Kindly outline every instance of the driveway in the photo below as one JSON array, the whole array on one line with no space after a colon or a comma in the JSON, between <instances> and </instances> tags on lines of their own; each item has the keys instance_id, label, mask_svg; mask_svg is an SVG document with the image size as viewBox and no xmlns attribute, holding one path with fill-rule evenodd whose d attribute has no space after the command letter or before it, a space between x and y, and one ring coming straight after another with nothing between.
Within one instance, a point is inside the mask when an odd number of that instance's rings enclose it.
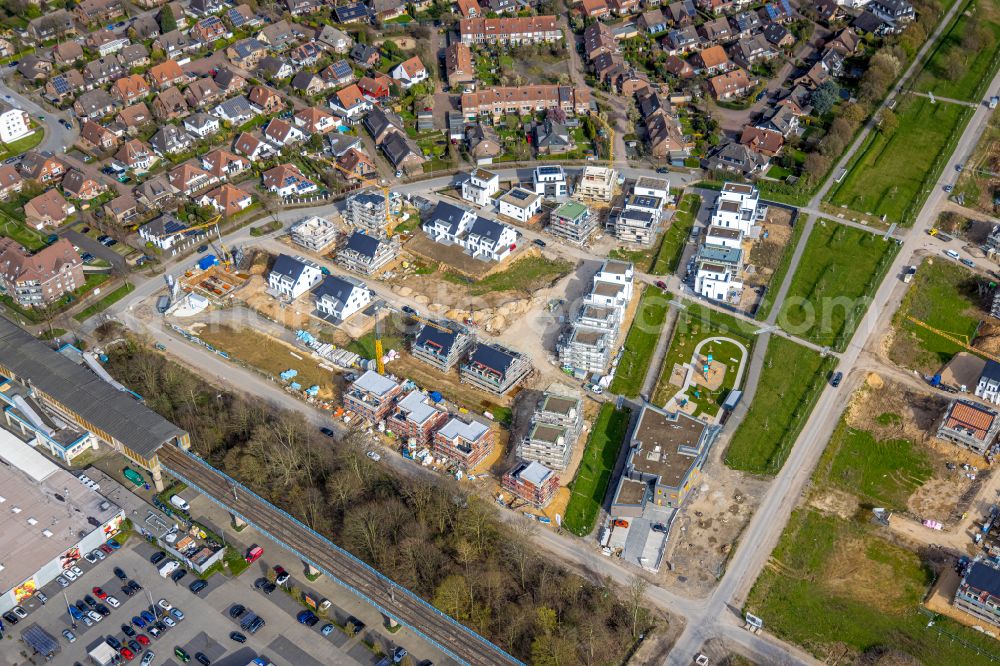
<instances>
[{"instance_id":1,"label":"driveway","mask_svg":"<svg viewBox=\"0 0 1000 666\"><path fill-rule=\"evenodd\" d=\"M70 228L68 228L59 233L63 237L69 239L71 243L81 248L81 253L88 252L98 258L103 259L109 262L117 269L124 271L126 267L123 256L117 252L103 245L93 238Z\"/></svg>"}]
</instances>

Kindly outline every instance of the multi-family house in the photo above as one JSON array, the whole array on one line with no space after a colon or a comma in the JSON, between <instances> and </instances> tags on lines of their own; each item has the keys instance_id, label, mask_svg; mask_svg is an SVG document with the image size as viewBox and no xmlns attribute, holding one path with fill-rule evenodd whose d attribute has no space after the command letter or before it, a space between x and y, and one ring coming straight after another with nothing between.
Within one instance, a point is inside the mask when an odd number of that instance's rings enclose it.
<instances>
[{"instance_id":1,"label":"multi-family house","mask_svg":"<svg viewBox=\"0 0 1000 666\"><path fill-rule=\"evenodd\" d=\"M440 429L433 433L432 442L432 452L435 457L444 458L466 472L475 469L489 457L494 445L494 435L492 430L485 424L475 420L465 421L456 416L449 419Z\"/></svg>"},{"instance_id":2,"label":"multi-family house","mask_svg":"<svg viewBox=\"0 0 1000 666\"><path fill-rule=\"evenodd\" d=\"M445 75L450 89L468 93L474 88L476 79L471 50L468 45L456 41L445 49Z\"/></svg>"},{"instance_id":3,"label":"multi-family house","mask_svg":"<svg viewBox=\"0 0 1000 666\"><path fill-rule=\"evenodd\" d=\"M444 372L449 371L462 361L475 342L475 338L464 326L450 320L443 320L439 322L425 321L415 338L411 346L411 352L414 357Z\"/></svg>"},{"instance_id":4,"label":"multi-family house","mask_svg":"<svg viewBox=\"0 0 1000 666\"><path fill-rule=\"evenodd\" d=\"M478 342L466 361L460 366L459 373L462 381L489 393L504 395L512 390L532 372L531 362L526 355L495 343Z\"/></svg>"},{"instance_id":5,"label":"multi-family house","mask_svg":"<svg viewBox=\"0 0 1000 666\"><path fill-rule=\"evenodd\" d=\"M544 465L537 462L519 462L502 477L501 487L520 499L539 509L545 507L551 500L559 487L559 479L555 472Z\"/></svg>"},{"instance_id":6,"label":"multi-family house","mask_svg":"<svg viewBox=\"0 0 1000 666\"><path fill-rule=\"evenodd\" d=\"M558 41L562 39L563 35L555 16L541 16L500 18L472 18L460 20L459 25L460 40L466 45L485 44L515 45L519 44Z\"/></svg>"},{"instance_id":7,"label":"multi-family house","mask_svg":"<svg viewBox=\"0 0 1000 666\"><path fill-rule=\"evenodd\" d=\"M500 189L500 179L498 174L482 169L475 169L462 181L461 188L462 198L480 207L492 207L494 196L498 194Z\"/></svg>"},{"instance_id":8,"label":"multi-family house","mask_svg":"<svg viewBox=\"0 0 1000 666\"><path fill-rule=\"evenodd\" d=\"M336 258L337 262L349 270L364 275L373 275L390 263L398 256L399 250L398 243L367 234L360 230L354 230L337 253Z\"/></svg>"},{"instance_id":9,"label":"multi-family house","mask_svg":"<svg viewBox=\"0 0 1000 666\"><path fill-rule=\"evenodd\" d=\"M119 16L123 15L125 11L123 2L120 0L83 0L75 6L73 12L78 22L83 26L99 23L103 24L110 20Z\"/></svg>"},{"instance_id":10,"label":"multi-family house","mask_svg":"<svg viewBox=\"0 0 1000 666\"><path fill-rule=\"evenodd\" d=\"M323 317L338 323L345 321L368 305L372 299L372 292L365 284L351 277L327 275L313 292L317 310Z\"/></svg>"},{"instance_id":11,"label":"multi-family house","mask_svg":"<svg viewBox=\"0 0 1000 666\"><path fill-rule=\"evenodd\" d=\"M287 300L294 300L311 289L323 279L323 273L318 265L300 256L291 256L282 253L278 255L268 275L268 288L280 298Z\"/></svg>"},{"instance_id":12,"label":"multi-family house","mask_svg":"<svg viewBox=\"0 0 1000 666\"><path fill-rule=\"evenodd\" d=\"M43 307L53 303L84 285L83 261L69 240L61 239L33 254L11 238L0 238L0 284L11 298L21 307Z\"/></svg>"},{"instance_id":13,"label":"multi-family house","mask_svg":"<svg viewBox=\"0 0 1000 666\"><path fill-rule=\"evenodd\" d=\"M461 111L469 121L479 116L490 116L496 118L505 115L514 115L529 116L537 112L553 109L561 109L569 115L584 115L590 112L591 104L591 96L588 88L544 84L513 87L496 87L469 93L464 93L461 97Z\"/></svg>"},{"instance_id":14,"label":"multi-family house","mask_svg":"<svg viewBox=\"0 0 1000 666\"><path fill-rule=\"evenodd\" d=\"M380 422L388 416L394 405L397 397L403 393L403 386L390 378L369 369L349 385L343 396L344 408L373 424Z\"/></svg>"},{"instance_id":15,"label":"multi-family house","mask_svg":"<svg viewBox=\"0 0 1000 666\"><path fill-rule=\"evenodd\" d=\"M436 406L430 398L418 390L413 389L396 403L394 412L386 420L386 428L395 435L407 446L414 451L424 447L430 443L433 432L440 428L449 418L448 412Z\"/></svg>"},{"instance_id":16,"label":"multi-family house","mask_svg":"<svg viewBox=\"0 0 1000 666\"><path fill-rule=\"evenodd\" d=\"M292 242L313 252L322 253L324 249L335 241L338 235L337 228L330 220L317 216L310 216L300 220L290 227L289 232Z\"/></svg>"},{"instance_id":17,"label":"multi-family house","mask_svg":"<svg viewBox=\"0 0 1000 666\"><path fill-rule=\"evenodd\" d=\"M376 238L382 238L386 236L389 223L386 198L381 191L371 189L357 192L350 195L345 202L344 219L353 226Z\"/></svg>"}]
</instances>

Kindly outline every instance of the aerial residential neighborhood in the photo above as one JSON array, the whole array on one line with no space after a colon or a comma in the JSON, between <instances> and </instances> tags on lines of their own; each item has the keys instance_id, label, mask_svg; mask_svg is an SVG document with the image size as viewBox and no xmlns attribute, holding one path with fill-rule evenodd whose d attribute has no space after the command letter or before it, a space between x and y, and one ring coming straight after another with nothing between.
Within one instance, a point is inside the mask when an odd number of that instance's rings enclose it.
<instances>
[{"instance_id":1,"label":"aerial residential neighborhood","mask_svg":"<svg viewBox=\"0 0 1000 666\"><path fill-rule=\"evenodd\" d=\"M1000 477L994 469L1000 449L1000 6L993 0L527 0L265 0L88 0L0 5L0 454L5 520L0 572L0 658L3 664L473 664L979 664L1000 660Z\"/></svg>"}]
</instances>

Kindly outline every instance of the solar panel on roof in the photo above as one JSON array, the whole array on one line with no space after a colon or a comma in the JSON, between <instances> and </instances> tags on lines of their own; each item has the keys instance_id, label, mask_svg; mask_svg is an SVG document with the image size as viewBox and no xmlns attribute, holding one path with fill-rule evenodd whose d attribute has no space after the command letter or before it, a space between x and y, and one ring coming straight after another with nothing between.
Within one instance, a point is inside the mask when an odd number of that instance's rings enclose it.
<instances>
[{"instance_id":1,"label":"solar panel on roof","mask_svg":"<svg viewBox=\"0 0 1000 666\"><path fill-rule=\"evenodd\" d=\"M54 87L59 94L69 93L70 89L68 81L62 76L57 76L52 82Z\"/></svg>"}]
</instances>

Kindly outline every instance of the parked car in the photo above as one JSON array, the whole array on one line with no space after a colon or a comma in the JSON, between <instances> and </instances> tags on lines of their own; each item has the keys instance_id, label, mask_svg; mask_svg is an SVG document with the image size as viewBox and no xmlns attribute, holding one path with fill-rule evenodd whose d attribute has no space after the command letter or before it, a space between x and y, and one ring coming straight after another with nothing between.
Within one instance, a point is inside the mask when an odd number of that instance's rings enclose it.
<instances>
[{"instance_id":1,"label":"parked car","mask_svg":"<svg viewBox=\"0 0 1000 666\"><path fill-rule=\"evenodd\" d=\"M843 377L843 373L838 371L838 372L834 373L831 379L831 386L835 388L839 387L842 381Z\"/></svg>"},{"instance_id":2,"label":"parked car","mask_svg":"<svg viewBox=\"0 0 1000 666\"><path fill-rule=\"evenodd\" d=\"M246 610L245 606L239 604L235 604L230 608L229 613L230 617L234 619L241 617Z\"/></svg>"},{"instance_id":3,"label":"parked car","mask_svg":"<svg viewBox=\"0 0 1000 666\"><path fill-rule=\"evenodd\" d=\"M147 623L151 623L155 621L153 614L148 611L141 611L140 615Z\"/></svg>"},{"instance_id":4,"label":"parked car","mask_svg":"<svg viewBox=\"0 0 1000 666\"><path fill-rule=\"evenodd\" d=\"M129 589L133 590L133 593L137 593L143 589L141 585L135 580L130 580L128 584Z\"/></svg>"},{"instance_id":5,"label":"parked car","mask_svg":"<svg viewBox=\"0 0 1000 666\"><path fill-rule=\"evenodd\" d=\"M211 666L211 661L203 652L197 652L195 657L198 662L204 666Z\"/></svg>"},{"instance_id":6,"label":"parked car","mask_svg":"<svg viewBox=\"0 0 1000 666\"><path fill-rule=\"evenodd\" d=\"M129 637L134 637L137 632L130 625L126 624L122 624L121 629L124 634Z\"/></svg>"},{"instance_id":7,"label":"parked car","mask_svg":"<svg viewBox=\"0 0 1000 666\"><path fill-rule=\"evenodd\" d=\"M179 647L175 647L174 653L177 658L181 660L181 662L186 663L190 662L190 655L186 651Z\"/></svg>"},{"instance_id":8,"label":"parked car","mask_svg":"<svg viewBox=\"0 0 1000 666\"><path fill-rule=\"evenodd\" d=\"M140 645L145 646L149 646L150 642L149 638L143 634L137 634L136 639Z\"/></svg>"},{"instance_id":9,"label":"parked car","mask_svg":"<svg viewBox=\"0 0 1000 666\"><path fill-rule=\"evenodd\" d=\"M372 460L376 462L380 461L381 457L377 452L373 451L368 451L366 455Z\"/></svg>"},{"instance_id":10,"label":"parked car","mask_svg":"<svg viewBox=\"0 0 1000 666\"><path fill-rule=\"evenodd\" d=\"M356 635L363 631L366 627L365 623L353 616L349 616L345 622L345 626L351 635Z\"/></svg>"},{"instance_id":11,"label":"parked car","mask_svg":"<svg viewBox=\"0 0 1000 666\"><path fill-rule=\"evenodd\" d=\"M122 649L122 643L112 636L106 637L106 641L115 651Z\"/></svg>"},{"instance_id":12,"label":"parked car","mask_svg":"<svg viewBox=\"0 0 1000 666\"><path fill-rule=\"evenodd\" d=\"M101 588L95 586L92 590L93 594L102 600L106 599L109 595Z\"/></svg>"},{"instance_id":13,"label":"parked car","mask_svg":"<svg viewBox=\"0 0 1000 666\"><path fill-rule=\"evenodd\" d=\"M208 583L205 581L200 579L193 582L189 587L190 591L196 594L207 587Z\"/></svg>"},{"instance_id":14,"label":"parked car","mask_svg":"<svg viewBox=\"0 0 1000 666\"><path fill-rule=\"evenodd\" d=\"M123 647L120 651L120 654L125 661L130 661L135 658L135 654L127 647Z\"/></svg>"},{"instance_id":15,"label":"parked car","mask_svg":"<svg viewBox=\"0 0 1000 666\"><path fill-rule=\"evenodd\" d=\"M119 567L114 567L113 572L118 579L122 581L127 581L127 576L124 571L124 570Z\"/></svg>"},{"instance_id":16,"label":"parked car","mask_svg":"<svg viewBox=\"0 0 1000 666\"><path fill-rule=\"evenodd\" d=\"M112 596L107 596L109 597L105 600L111 608L118 608L120 605L120 601L116 597Z\"/></svg>"},{"instance_id":17,"label":"parked car","mask_svg":"<svg viewBox=\"0 0 1000 666\"><path fill-rule=\"evenodd\" d=\"M290 579L290 574L280 566L275 566L274 569L276 577L275 583L279 585L283 585Z\"/></svg>"},{"instance_id":18,"label":"parked car","mask_svg":"<svg viewBox=\"0 0 1000 666\"><path fill-rule=\"evenodd\" d=\"M962 258L961 260L960 258L960 263L970 268L976 268L975 263L971 260L967 258Z\"/></svg>"},{"instance_id":19,"label":"parked car","mask_svg":"<svg viewBox=\"0 0 1000 666\"><path fill-rule=\"evenodd\" d=\"M171 618L168 615L161 620L164 625L168 627L172 628L176 626L176 622Z\"/></svg>"},{"instance_id":20,"label":"parked car","mask_svg":"<svg viewBox=\"0 0 1000 666\"><path fill-rule=\"evenodd\" d=\"M155 653L151 651L147 651L143 657L141 662L141 666L149 666L155 657Z\"/></svg>"},{"instance_id":21,"label":"parked car","mask_svg":"<svg viewBox=\"0 0 1000 666\"><path fill-rule=\"evenodd\" d=\"M322 627L320 631L321 635L325 636L329 636L332 632L334 628L334 624L328 623Z\"/></svg>"},{"instance_id":22,"label":"parked car","mask_svg":"<svg viewBox=\"0 0 1000 666\"><path fill-rule=\"evenodd\" d=\"M69 581L65 578L62 576L58 576L56 579L57 584L62 588L65 588L69 586Z\"/></svg>"},{"instance_id":23,"label":"parked car","mask_svg":"<svg viewBox=\"0 0 1000 666\"><path fill-rule=\"evenodd\" d=\"M326 436L331 438L335 437L335 434L333 430L328 427L324 427L326 426L320 428L320 432Z\"/></svg>"},{"instance_id":24,"label":"parked car","mask_svg":"<svg viewBox=\"0 0 1000 666\"><path fill-rule=\"evenodd\" d=\"M197 251L199 253L203 253L207 251L209 246L205 244L198 246Z\"/></svg>"},{"instance_id":25,"label":"parked car","mask_svg":"<svg viewBox=\"0 0 1000 666\"><path fill-rule=\"evenodd\" d=\"M613 522L614 527L627 528L629 525L629 521L622 519L615 519Z\"/></svg>"},{"instance_id":26,"label":"parked car","mask_svg":"<svg viewBox=\"0 0 1000 666\"><path fill-rule=\"evenodd\" d=\"M535 239L532 241L536 246L541 247L546 247L546 244L547 245L545 241L541 239Z\"/></svg>"},{"instance_id":27,"label":"parked car","mask_svg":"<svg viewBox=\"0 0 1000 666\"><path fill-rule=\"evenodd\" d=\"M143 629L147 626L147 622L140 616L137 615L132 617L131 621L134 626L138 629Z\"/></svg>"},{"instance_id":28,"label":"parked car","mask_svg":"<svg viewBox=\"0 0 1000 666\"><path fill-rule=\"evenodd\" d=\"M406 649L401 646L397 646L394 650L392 654L392 660L394 664L399 664L408 654Z\"/></svg>"},{"instance_id":29,"label":"parked car","mask_svg":"<svg viewBox=\"0 0 1000 666\"><path fill-rule=\"evenodd\" d=\"M655 286L656 286L662 290L666 290L667 286L666 282L662 280L659 280L655 282Z\"/></svg>"},{"instance_id":30,"label":"parked car","mask_svg":"<svg viewBox=\"0 0 1000 666\"><path fill-rule=\"evenodd\" d=\"M318 618L315 614L308 610L303 610L297 614L296 618L299 623L305 625L310 626L314 626L318 622Z\"/></svg>"},{"instance_id":31,"label":"parked car","mask_svg":"<svg viewBox=\"0 0 1000 666\"><path fill-rule=\"evenodd\" d=\"M68 643L73 643L76 641L76 637L74 633L68 629L64 629L62 634Z\"/></svg>"},{"instance_id":32,"label":"parked car","mask_svg":"<svg viewBox=\"0 0 1000 666\"><path fill-rule=\"evenodd\" d=\"M105 559L106 555L100 548L93 550L92 553L97 559L97 560L102 561Z\"/></svg>"},{"instance_id":33,"label":"parked car","mask_svg":"<svg viewBox=\"0 0 1000 666\"><path fill-rule=\"evenodd\" d=\"M180 609L176 608L172 608L169 613L178 621L183 621L185 617L184 613Z\"/></svg>"},{"instance_id":34,"label":"parked car","mask_svg":"<svg viewBox=\"0 0 1000 666\"><path fill-rule=\"evenodd\" d=\"M185 577L187 573L186 569L180 568L173 573L170 577L173 582L178 582Z\"/></svg>"},{"instance_id":35,"label":"parked car","mask_svg":"<svg viewBox=\"0 0 1000 666\"><path fill-rule=\"evenodd\" d=\"M652 531L665 534L668 532L667 526L661 523L654 523L651 527Z\"/></svg>"},{"instance_id":36,"label":"parked car","mask_svg":"<svg viewBox=\"0 0 1000 666\"><path fill-rule=\"evenodd\" d=\"M127 644L129 650L136 654L141 653L143 648L136 640L130 640Z\"/></svg>"},{"instance_id":37,"label":"parked car","mask_svg":"<svg viewBox=\"0 0 1000 666\"><path fill-rule=\"evenodd\" d=\"M262 556L263 552L263 548L255 544L248 549L246 557L246 561L249 563L253 563Z\"/></svg>"},{"instance_id":38,"label":"parked car","mask_svg":"<svg viewBox=\"0 0 1000 666\"><path fill-rule=\"evenodd\" d=\"M150 557L150 562L155 565L164 559L167 555L162 551L158 551Z\"/></svg>"},{"instance_id":39,"label":"parked car","mask_svg":"<svg viewBox=\"0 0 1000 666\"><path fill-rule=\"evenodd\" d=\"M242 644L247 642L247 638L244 634L234 631L229 634L230 639L236 642Z\"/></svg>"},{"instance_id":40,"label":"parked car","mask_svg":"<svg viewBox=\"0 0 1000 666\"><path fill-rule=\"evenodd\" d=\"M3 618L8 624L12 625L16 625L20 620L12 611L7 611L9 612L3 614Z\"/></svg>"},{"instance_id":41,"label":"parked car","mask_svg":"<svg viewBox=\"0 0 1000 666\"><path fill-rule=\"evenodd\" d=\"M95 552L91 552L84 555L84 559L85 559L92 564L97 564L95 563L99 560L98 559L94 553Z\"/></svg>"}]
</instances>

